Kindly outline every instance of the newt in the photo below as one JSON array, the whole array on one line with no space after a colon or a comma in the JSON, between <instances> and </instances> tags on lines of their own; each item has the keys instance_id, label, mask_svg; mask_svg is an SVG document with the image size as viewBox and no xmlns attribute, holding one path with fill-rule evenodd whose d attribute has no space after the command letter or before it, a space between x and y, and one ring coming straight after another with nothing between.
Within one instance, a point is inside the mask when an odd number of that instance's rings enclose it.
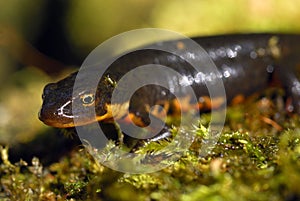
<instances>
[{"instance_id":1,"label":"newt","mask_svg":"<svg viewBox=\"0 0 300 201\"><path fill-rule=\"evenodd\" d=\"M202 111L206 111L213 107L221 107L224 101L215 101L209 98L208 90L205 86L205 79L200 78L201 72L197 72L182 58L160 50L138 50L124 55L119 58L109 66L100 80L96 90L96 94L91 94L89 90L83 91L76 97L72 98L73 88L77 72L74 73L56 83L51 83L45 86L42 97L43 101L42 107L39 113L39 119L46 124L53 127L62 128L70 128L75 126L74 121L74 116L72 112L72 103L77 102L82 104L82 108L89 107L95 107L96 116L88 116L75 124L81 126L87 125L93 122L98 122L103 126L107 125L110 126L113 120L130 118L136 124L142 127L146 126L150 123L149 112L149 107L158 104L168 110L169 115L175 114L178 110L174 95L170 91L158 86L147 86L140 88L130 101L125 101L118 104L118 106L111 104L111 98L115 85L128 71L133 69L138 66L149 64L159 64L173 69L189 78L189 84L194 90L198 99L198 106ZM285 90L288 97L292 98L293 112L300 113L300 83L297 77L297 69L300 63L300 35L286 34L234 34L232 35L226 35L191 38L196 42L201 45L215 64L219 71L224 84L227 100L229 102L240 96L248 96L255 92L266 88L275 82L280 83ZM174 91L179 90L182 84L179 79L173 76L164 75L170 86ZM156 136L148 140L155 140L168 136L169 128L166 124L164 129ZM175 40L163 42L159 45L163 45L171 43L176 44L180 48L184 47L184 40ZM112 111L117 106L118 115L113 118ZM125 115L125 111L129 110L129 115ZM88 82L88 75L86 75L86 82ZM212 80L215 75L210 75Z\"/></svg>"}]
</instances>

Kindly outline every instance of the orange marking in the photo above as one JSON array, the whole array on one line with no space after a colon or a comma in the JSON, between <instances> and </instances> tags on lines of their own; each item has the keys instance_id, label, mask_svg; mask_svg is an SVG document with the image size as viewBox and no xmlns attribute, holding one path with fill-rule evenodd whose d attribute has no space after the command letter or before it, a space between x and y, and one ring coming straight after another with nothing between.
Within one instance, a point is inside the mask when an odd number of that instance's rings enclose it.
<instances>
[{"instance_id":1,"label":"orange marking","mask_svg":"<svg viewBox=\"0 0 300 201\"><path fill-rule=\"evenodd\" d=\"M199 109L201 110L205 109L206 110L210 110L212 107L211 99L207 96L203 96L199 98L199 103L198 101Z\"/></svg>"},{"instance_id":2,"label":"orange marking","mask_svg":"<svg viewBox=\"0 0 300 201\"><path fill-rule=\"evenodd\" d=\"M211 99L207 96L202 96L201 98L200 96L198 103L194 104L191 104L190 101L190 97L186 97L179 99L175 99L171 102L172 112L173 115L180 115L182 111L183 112L187 112L190 110L200 109L201 110L208 110L220 108L225 102L225 99L221 97L219 97Z\"/></svg>"},{"instance_id":3,"label":"orange marking","mask_svg":"<svg viewBox=\"0 0 300 201\"><path fill-rule=\"evenodd\" d=\"M86 124L92 122L99 121L103 121L110 122L112 118L113 119L120 119L126 115L129 105L129 103L127 102L123 104L106 104L106 108L107 112L103 115L97 115L95 120L94 118L86 120Z\"/></svg>"},{"instance_id":4,"label":"orange marking","mask_svg":"<svg viewBox=\"0 0 300 201\"><path fill-rule=\"evenodd\" d=\"M159 102L151 108L153 109L151 110L150 111L150 107L148 104L146 107L146 111L150 113L154 116L159 118L166 115L168 112L170 107L170 103L167 101L161 101ZM161 107L163 108L161 111Z\"/></svg>"},{"instance_id":5,"label":"orange marking","mask_svg":"<svg viewBox=\"0 0 300 201\"><path fill-rule=\"evenodd\" d=\"M216 109L221 107L224 103L225 102L224 98L220 97L215 98L211 99L209 99L211 98L207 96L203 96L199 98L199 102L198 103L200 111L201 109L206 110Z\"/></svg>"},{"instance_id":6,"label":"orange marking","mask_svg":"<svg viewBox=\"0 0 300 201\"><path fill-rule=\"evenodd\" d=\"M211 103L212 105L212 107L210 108L215 109L219 108L225 103L225 99L222 97L216 97L218 98L213 98Z\"/></svg>"},{"instance_id":7,"label":"orange marking","mask_svg":"<svg viewBox=\"0 0 300 201\"><path fill-rule=\"evenodd\" d=\"M176 115L176 116L181 114L181 105L178 99L174 99L172 102L172 106L173 114Z\"/></svg>"},{"instance_id":8,"label":"orange marking","mask_svg":"<svg viewBox=\"0 0 300 201\"><path fill-rule=\"evenodd\" d=\"M176 45L178 50L183 50L185 48L185 44L182 42L177 42L177 44Z\"/></svg>"},{"instance_id":9,"label":"orange marking","mask_svg":"<svg viewBox=\"0 0 300 201\"><path fill-rule=\"evenodd\" d=\"M271 119L267 117L262 116L261 118L262 120L263 121L268 124L274 127L276 130L281 131L284 129L277 123Z\"/></svg>"},{"instance_id":10,"label":"orange marking","mask_svg":"<svg viewBox=\"0 0 300 201\"><path fill-rule=\"evenodd\" d=\"M129 124L130 123L132 122L136 125L140 127L144 127L146 126L144 122L142 121L141 117L137 117L135 114L131 113L130 113L124 118L123 119L124 122Z\"/></svg>"},{"instance_id":11,"label":"orange marking","mask_svg":"<svg viewBox=\"0 0 300 201\"><path fill-rule=\"evenodd\" d=\"M245 100L245 96L241 94L239 94L233 98L231 102L232 105L235 105L243 103Z\"/></svg>"},{"instance_id":12,"label":"orange marking","mask_svg":"<svg viewBox=\"0 0 300 201\"><path fill-rule=\"evenodd\" d=\"M172 103L172 114L175 115L180 115L182 111L183 112L188 112L189 110L198 109L198 104L192 104L190 103L191 99L188 95L187 97L185 97L178 99L178 98L173 100Z\"/></svg>"}]
</instances>

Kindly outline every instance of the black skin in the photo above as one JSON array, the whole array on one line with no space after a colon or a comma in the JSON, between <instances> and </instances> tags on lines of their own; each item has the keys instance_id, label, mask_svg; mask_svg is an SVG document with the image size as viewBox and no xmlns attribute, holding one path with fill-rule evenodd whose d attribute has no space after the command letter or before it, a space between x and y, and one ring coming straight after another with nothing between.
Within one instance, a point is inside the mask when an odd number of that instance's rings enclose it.
<instances>
[{"instance_id":1,"label":"black skin","mask_svg":"<svg viewBox=\"0 0 300 201\"><path fill-rule=\"evenodd\" d=\"M241 95L247 96L266 87L277 78L287 92L287 96L291 97L293 102L294 111L299 114L300 112L300 84L297 76L297 67L300 63L300 35L280 34L239 34L235 35L229 35L192 38L205 49L221 73L228 101L232 100L236 95ZM130 70L142 65L149 64L160 64L166 66L175 70L181 74L195 78L197 73L193 67L187 62L181 58L172 54L158 50L139 50L125 55L121 57L117 60L106 70L97 87L95 98L92 96L76 97L72 99L74 81L77 73L74 73L59 82L50 84L45 87L43 95L43 105L39 115L40 120L48 125L60 128L74 127L71 105L75 103L86 106L77 110L85 110L88 102L91 101L98 117L107 114L106 104L110 104L111 95L116 83ZM149 114L145 107L168 102L171 103L175 96L169 91L157 85L140 88L130 100L129 112L140 119L144 127L150 123ZM191 85L198 98L208 95L205 82L193 79ZM184 97L184 90L176 77L165 74L164 79L169 81L170 87L174 86L180 96ZM88 94L92 92L88 87L91 74L96 74L95 70L87 71L83 78L87 87L81 86L82 88L78 91ZM85 112L86 116L81 119L79 126L88 124L97 120L93 119L93 116ZM169 127L165 126L163 130L156 136L151 138L152 141L158 140L162 136L169 132ZM173 45L184 44L185 40L178 41L169 41L161 43L163 45ZM100 124L104 127L111 124L111 118L106 118L101 120ZM144 79L137 76L132 78L132 80ZM173 107L169 107L169 114L172 114ZM59 114L57 110L65 105ZM126 93L126 86L121 93ZM126 116L121 116L120 120ZM116 139L116 135L112 138ZM200 58L193 58L196 60Z\"/></svg>"}]
</instances>

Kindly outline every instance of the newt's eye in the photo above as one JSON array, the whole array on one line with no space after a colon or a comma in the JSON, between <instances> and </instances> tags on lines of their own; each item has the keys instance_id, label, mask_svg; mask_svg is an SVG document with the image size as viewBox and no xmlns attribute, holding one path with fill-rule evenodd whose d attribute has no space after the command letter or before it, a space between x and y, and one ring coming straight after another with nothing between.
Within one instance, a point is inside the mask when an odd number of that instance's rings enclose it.
<instances>
[{"instance_id":1,"label":"newt's eye","mask_svg":"<svg viewBox=\"0 0 300 201\"><path fill-rule=\"evenodd\" d=\"M81 96L80 95L81 102L82 102L84 106L89 106L93 104L94 102L94 94L85 94Z\"/></svg>"}]
</instances>

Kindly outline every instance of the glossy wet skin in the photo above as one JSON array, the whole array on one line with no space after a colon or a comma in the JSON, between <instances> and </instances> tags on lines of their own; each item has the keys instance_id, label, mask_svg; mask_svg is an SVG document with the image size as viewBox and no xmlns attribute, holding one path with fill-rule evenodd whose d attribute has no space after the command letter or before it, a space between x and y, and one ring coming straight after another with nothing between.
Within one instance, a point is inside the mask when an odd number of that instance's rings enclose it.
<instances>
[{"instance_id":1,"label":"glossy wet skin","mask_svg":"<svg viewBox=\"0 0 300 201\"><path fill-rule=\"evenodd\" d=\"M222 76L228 100L229 100L240 94L247 95L267 87L269 83L273 78L274 72L278 73L281 81L289 95L293 97L293 103L296 111L300 112L300 85L295 73L296 65L298 62L300 36L294 35L259 35L235 35L211 37L195 38L194 40L200 44L208 53L218 68ZM171 67L192 80L189 84L194 88L199 100L208 94L204 81L209 75L204 76L199 72L195 72L186 62L179 58L164 52L156 51L138 51L125 56L116 61L103 76L98 85L97 89L84 88L72 97L74 81L77 73L74 73L59 82L50 84L45 87L43 94L43 105L38 118L46 124L54 127L63 128L74 127L73 116L72 108L72 104L77 103L83 107L76 108L82 112L89 107L95 107L96 115L85 113L85 117L81 118L77 125L85 125L97 121L110 122L112 117L110 113L112 106L110 103L111 95L114 88L114 83L118 81L126 72L138 66L151 63L156 64L160 64ZM168 93L162 93L162 89L158 87L152 89L142 90L132 102L130 107L128 102L120 103L116 106L120 112L119 118L124 118L123 112L129 108L133 114L145 114L145 104L154 104L161 101L168 101L172 96ZM176 78L165 75L165 79L170 80L170 85L175 86L179 88L180 84ZM184 41L173 41L174 45L184 43ZM90 78L87 74L85 82ZM95 95L91 91L98 91Z\"/></svg>"}]
</instances>

